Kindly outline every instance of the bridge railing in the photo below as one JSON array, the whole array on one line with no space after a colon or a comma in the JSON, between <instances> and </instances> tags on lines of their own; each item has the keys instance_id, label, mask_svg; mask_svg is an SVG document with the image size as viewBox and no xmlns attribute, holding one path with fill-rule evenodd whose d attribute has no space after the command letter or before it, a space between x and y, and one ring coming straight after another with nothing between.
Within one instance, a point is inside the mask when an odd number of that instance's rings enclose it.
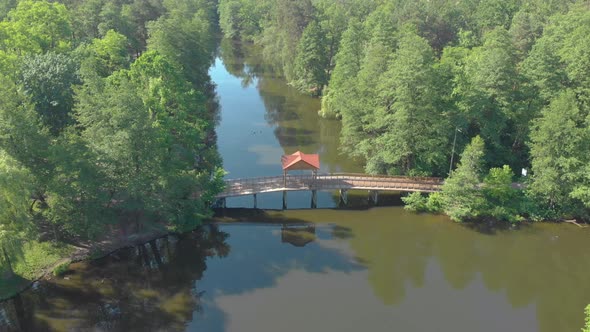
<instances>
[{"instance_id":1,"label":"bridge railing","mask_svg":"<svg viewBox=\"0 0 590 332\"><path fill-rule=\"evenodd\" d=\"M382 179L388 181L403 180L419 182L443 183L444 179L436 177L422 177L400 176L374 175L359 173L320 173L315 176L317 178L351 178L360 179L364 178L371 179ZM283 180L283 176L271 176L267 177L243 178L230 179L224 180L227 182L240 182L240 183L252 181L273 181L279 179ZM315 175L309 175L305 174L303 175L287 175L287 178L297 178L301 179L310 178L314 178Z\"/></svg>"},{"instance_id":2,"label":"bridge railing","mask_svg":"<svg viewBox=\"0 0 590 332\"><path fill-rule=\"evenodd\" d=\"M361 173L329 173L327 174L318 174L318 176L326 175L329 176L348 176L357 178L370 178L389 179L393 180L395 179L399 179L411 181L426 182L441 183L445 180L443 178L435 177L423 177L403 176L381 175L376 175Z\"/></svg>"},{"instance_id":3,"label":"bridge railing","mask_svg":"<svg viewBox=\"0 0 590 332\"><path fill-rule=\"evenodd\" d=\"M333 190L344 189L395 190L424 191L435 191L439 190L443 180L439 178L427 177L384 176L349 173L336 173L334 174L302 175L273 176L269 177L234 179L226 180L226 189L219 196L226 196L243 195L273 191L288 190Z\"/></svg>"}]
</instances>

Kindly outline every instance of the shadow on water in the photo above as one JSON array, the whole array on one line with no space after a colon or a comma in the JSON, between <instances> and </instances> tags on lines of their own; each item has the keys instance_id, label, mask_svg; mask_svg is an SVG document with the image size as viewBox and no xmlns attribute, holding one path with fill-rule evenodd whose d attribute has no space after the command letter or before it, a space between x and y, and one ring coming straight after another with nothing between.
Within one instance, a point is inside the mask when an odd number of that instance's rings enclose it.
<instances>
[{"instance_id":1,"label":"shadow on water","mask_svg":"<svg viewBox=\"0 0 590 332\"><path fill-rule=\"evenodd\" d=\"M134 248L120 250L100 260L72 264L70 271L64 278L39 282L31 289L11 300L0 304L0 331L82 331L86 330L111 331L149 331L164 330L168 331L183 330L184 325L200 307L200 298L202 294L195 285L195 281L201 278L206 268L205 260L209 257L223 257L228 255L230 249L226 242L228 235L213 225L186 235L176 237L170 236L144 244Z\"/></svg>"},{"instance_id":2,"label":"shadow on water","mask_svg":"<svg viewBox=\"0 0 590 332\"><path fill-rule=\"evenodd\" d=\"M346 272L365 268L336 250L328 250L315 244L316 237L325 237L326 230L316 230L315 225L296 226L304 221L284 219L274 222L284 222L290 225L266 225L262 228L252 225L207 225L192 233L162 238L134 248L120 250L100 260L73 264L69 273L63 278L39 282L32 289L9 301L0 303L0 331L80 331L89 330L112 331L177 331L192 330L225 331L226 314L214 304L214 296L220 291L225 295L242 294L256 289L269 288L276 284L276 280L294 268L299 268L312 273L322 273L328 269ZM232 229L230 238L223 228ZM207 270L207 279L203 274Z\"/></svg>"},{"instance_id":3,"label":"shadow on water","mask_svg":"<svg viewBox=\"0 0 590 332\"><path fill-rule=\"evenodd\" d=\"M530 223L523 222L516 224L512 224L507 222L494 220L483 220L485 221L468 222L461 224L466 228L479 233L487 235L496 235L503 232L513 231L520 230L524 230L527 228L532 227Z\"/></svg>"}]
</instances>

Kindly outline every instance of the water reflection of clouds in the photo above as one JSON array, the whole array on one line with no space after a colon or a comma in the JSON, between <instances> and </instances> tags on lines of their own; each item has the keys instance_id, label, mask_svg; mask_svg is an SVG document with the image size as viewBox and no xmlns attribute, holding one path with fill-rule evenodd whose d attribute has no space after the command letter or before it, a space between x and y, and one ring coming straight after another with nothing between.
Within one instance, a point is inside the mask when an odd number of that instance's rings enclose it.
<instances>
[{"instance_id":1,"label":"water reflection of clouds","mask_svg":"<svg viewBox=\"0 0 590 332\"><path fill-rule=\"evenodd\" d=\"M534 305L518 308L511 308L503 305L506 300L504 294L492 293L480 286L482 282L473 282L466 291L458 291L454 289L442 279L428 278L438 273L426 273L428 283L423 287L404 286L410 294L400 305L384 305L366 280L370 277L367 270L352 271L347 273L329 269L321 274L311 274L306 270L294 269L278 278L273 288L255 289L243 294L226 294L214 300L217 309L225 313L226 319L225 331L294 331L390 331L394 330L403 331L479 331L483 332L502 331L531 331L539 328L536 322ZM432 262L427 268L432 272L440 272L440 266ZM477 296L460 296L464 293L477 294ZM506 318L498 320L498 315ZM458 320L452 317L463 317Z\"/></svg>"},{"instance_id":2,"label":"water reflection of clouds","mask_svg":"<svg viewBox=\"0 0 590 332\"><path fill-rule=\"evenodd\" d=\"M281 157L284 153L282 148L270 145L254 145L247 148L248 152L251 152L257 155L257 165L280 165ZM277 169L277 173L280 171Z\"/></svg>"},{"instance_id":3,"label":"water reflection of clouds","mask_svg":"<svg viewBox=\"0 0 590 332\"><path fill-rule=\"evenodd\" d=\"M339 246L329 244L325 247L314 241L303 247L297 247L281 242L281 225L250 225L243 227L231 225L221 228L231 232L231 237L227 240L232 249L231 254L223 259L212 258L207 261L207 272L204 278L198 282L199 288L207 291L204 300L204 315L197 316L190 324L191 330L198 330L227 331L233 317L227 315L232 313L228 308L220 305L219 299L247 297L261 290L276 288L278 280L296 271L303 271L310 274L323 274L338 271L348 274L357 271L361 271L365 268L353 261L350 256L341 251L329 248ZM329 226L324 230L329 233Z\"/></svg>"},{"instance_id":4,"label":"water reflection of clouds","mask_svg":"<svg viewBox=\"0 0 590 332\"><path fill-rule=\"evenodd\" d=\"M273 126L266 122L255 122L251 124L252 126L257 127L271 127Z\"/></svg>"}]
</instances>

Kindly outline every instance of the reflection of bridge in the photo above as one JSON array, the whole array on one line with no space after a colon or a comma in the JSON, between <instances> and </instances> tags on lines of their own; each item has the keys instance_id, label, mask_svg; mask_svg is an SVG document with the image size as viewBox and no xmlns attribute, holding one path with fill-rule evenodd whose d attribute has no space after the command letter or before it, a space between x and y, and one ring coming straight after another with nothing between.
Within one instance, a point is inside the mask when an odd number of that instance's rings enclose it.
<instances>
[{"instance_id":1,"label":"reflection of bridge","mask_svg":"<svg viewBox=\"0 0 590 332\"><path fill-rule=\"evenodd\" d=\"M225 198L235 196L254 195L254 207L256 207L256 195L260 193L277 192L283 192L283 208L286 208L286 191L312 191L312 207L316 206L317 200L316 191L340 191L341 202L347 204L347 190L368 190L370 199L376 204L379 191L416 192L434 192L440 191L444 179L431 177L414 177L377 175L373 176L364 174L336 173L334 174L290 175L282 176L236 179L225 180L226 189L216 197L221 200L221 204L225 206Z\"/></svg>"}]
</instances>

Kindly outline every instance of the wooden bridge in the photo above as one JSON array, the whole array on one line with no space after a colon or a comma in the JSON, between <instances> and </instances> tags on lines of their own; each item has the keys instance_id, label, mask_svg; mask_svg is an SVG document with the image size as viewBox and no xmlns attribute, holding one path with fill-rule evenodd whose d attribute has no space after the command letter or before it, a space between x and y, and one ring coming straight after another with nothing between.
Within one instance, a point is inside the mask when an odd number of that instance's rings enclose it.
<instances>
[{"instance_id":1,"label":"wooden bridge","mask_svg":"<svg viewBox=\"0 0 590 332\"><path fill-rule=\"evenodd\" d=\"M254 195L254 205L256 209L256 195L261 193L278 192L283 192L283 209L287 206L286 197L288 191L312 191L312 207L317 206L317 191L340 191L341 202L347 204L347 190L368 190L370 199L377 204L379 191L414 192L436 192L441 190L443 179L432 177L417 177L372 175L347 173L330 174L292 175L254 178L230 179L225 181L226 187L224 191L217 196L221 205L225 207L225 198L235 196Z\"/></svg>"}]
</instances>

